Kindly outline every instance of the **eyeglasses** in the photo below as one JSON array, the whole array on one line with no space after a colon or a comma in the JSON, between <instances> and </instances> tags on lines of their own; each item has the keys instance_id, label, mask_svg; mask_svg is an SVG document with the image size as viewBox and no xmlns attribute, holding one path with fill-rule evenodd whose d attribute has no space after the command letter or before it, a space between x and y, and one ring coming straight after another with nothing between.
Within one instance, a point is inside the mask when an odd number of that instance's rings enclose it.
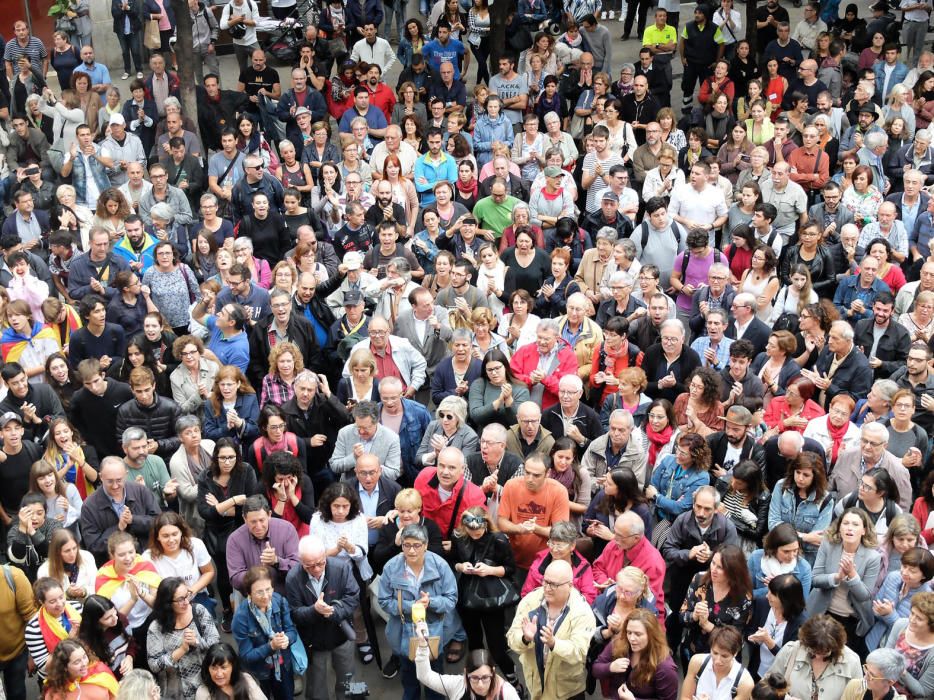
<instances>
[{"instance_id":1,"label":"eyeglasses","mask_svg":"<svg viewBox=\"0 0 934 700\"><path fill-rule=\"evenodd\" d=\"M180 353L182 358L187 357L192 357L197 355L199 351L197 350L191 350L189 351L183 351Z\"/></svg>"},{"instance_id":2,"label":"eyeglasses","mask_svg":"<svg viewBox=\"0 0 934 700\"><path fill-rule=\"evenodd\" d=\"M489 446L497 444L505 444L503 441L486 439L480 439L480 446Z\"/></svg>"},{"instance_id":3,"label":"eyeglasses","mask_svg":"<svg viewBox=\"0 0 934 700\"><path fill-rule=\"evenodd\" d=\"M369 336L383 337L388 335L388 331L382 330L376 330L370 329L369 332Z\"/></svg>"},{"instance_id":4,"label":"eyeglasses","mask_svg":"<svg viewBox=\"0 0 934 700\"><path fill-rule=\"evenodd\" d=\"M870 484L866 482L861 481L858 487L859 491L875 491L876 489L874 484Z\"/></svg>"},{"instance_id":5,"label":"eyeglasses","mask_svg":"<svg viewBox=\"0 0 934 700\"><path fill-rule=\"evenodd\" d=\"M456 418L455 414L451 413L439 413L439 418L442 420L452 420L456 419Z\"/></svg>"},{"instance_id":6,"label":"eyeglasses","mask_svg":"<svg viewBox=\"0 0 934 700\"><path fill-rule=\"evenodd\" d=\"M868 446L875 448L882 446L884 443L880 441L872 441L865 438L861 438L860 441L861 445Z\"/></svg>"},{"instance_id":7,"label":"eyeglasses","mask_svg":"<svg viewBox=\"0 0 934 700\"><path fill-rule=\"evenodd\" d=\"M221 455L216 458L220 462L227 462L236 461L237 457L236 455Z\"/></svg>"},{"instance_id":8,"label":"eyeglasses","mask_svg":"<svg viewBox=\"0 0 934 700\"><path fill-rule=\"evenodd\" d=\"M194 597L190 592L183 597L172 598L172 602L175 604L186 604L190 602Z\"/></svg>"},{"instance_id":9,"label":"eyeglasses","mask_svg":"<svg viewBox=\"0 0 934 700\"><path fill-rule=\"evenodd\" d=\"M865 674L866 680L870 682L880 681L884 681L889 680L882 676L877 676L871 673L869 670L868 664L863 664L862 668Z\"/></svg>"},{"instance_id":10,"label":"eyeglasses","mask_svg":"<svg viewBox=\"0 0 934 700\"><path fill-rule=\"evenodd\" d=\"M484 674L482 675L468 675L468 679L472 682L479 683L485 683L490 681L494 677L490 674Z\"/></svg>"},{"instance_id":11,"label":"eyeglasses","mask_svg":"<svg viewBox=\"0 0 934 700\"><path fill-rule=\"evenodd\" d=\"M259 164L261 165L249 166L244 166L249 169L262 170L264 169L264 164Z\"/></svg>"},{"instance_id":12,"label":"eyeglasses","mask_svg":"<svg viewBox=\"0 0 934 700\"><path fill-rule=\"evenodd\" d=\"M401 546L403 550L408 551L417 551L424 547L424 543L420 542L416 542L414 543L403 543Z\"/></svg>"},{"instance_id":13,"label":"eyeglasses","mask_svg":"<svg viewBox=\"0 0 934 700\"><path fill-rule=\"evenodd\" d=\"M266 428L269 430L281 431L286 429L286 425L284 423L280 424L276 424L269 423Z\"/></svg>"},{"instance_id":14,"label":"eyeglasses","mask_svg":"<svg viewBox=\"0 0 934 700\"><path fill-rule=\"evenodd\" d=\"M554 590L559 588L570 583L572 581L556 582L544 580L543 583L543 587L547 590Z\"/></svg>"}]
</instances>

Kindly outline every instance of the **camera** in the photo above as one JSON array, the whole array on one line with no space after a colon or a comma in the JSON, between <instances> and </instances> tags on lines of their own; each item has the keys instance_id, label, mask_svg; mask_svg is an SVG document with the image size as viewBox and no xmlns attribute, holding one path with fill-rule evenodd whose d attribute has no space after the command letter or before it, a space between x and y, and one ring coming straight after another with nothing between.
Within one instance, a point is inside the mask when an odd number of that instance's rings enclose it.
<instances>
[{"instance_id":1,"label":"camera","mask_svg":"<svg viewBox=\"0 0 934 700\"><path fill-rule=\"evenodd\" d=\"M369 690L366 682L354 682L352 673L347 673L343 685L345 696L347 700L358 700L369 697Z\"/></svg>"}]
</instances>

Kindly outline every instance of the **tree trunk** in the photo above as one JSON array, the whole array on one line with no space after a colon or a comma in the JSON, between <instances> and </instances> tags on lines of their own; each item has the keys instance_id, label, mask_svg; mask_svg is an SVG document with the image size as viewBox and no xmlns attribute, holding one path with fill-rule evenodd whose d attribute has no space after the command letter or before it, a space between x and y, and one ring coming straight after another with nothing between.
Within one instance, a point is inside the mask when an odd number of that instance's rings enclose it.
<instances>
[{"instance_id":1,"label":"tree trunk","mask_svg":"<svg viewBox=\"0 0 934 700\"><path fill-rule=\"evenodd\" d=\"M750 45L750 60L758 62L758 45L757 47L758 32L756 25L757 0L747 0L746 5L746 15L745 19L747 29L746 34L746 38Z\"/></svg>"},{"instance_id":2,"label":"tree trunk","mask_svg":"<svg viewBox=\"0 0 934 700\"><path fill-rule=\"evenodd\" d=\"M195 86L193 52L192 27L190 11L186 0L171 0L177 23L177 37L175 46L180 84L181 101L184 114L192 120L196 128L196 133L199 132L197 101Z\"/></svg>"},{"instance_id":3,"label":"tree trunk","mask_svg":"<svg viewBox=\"0 0 934 700\"><path fill-rule=\"evenodd\" d=\"M507 29L508 19L516 10L516 0L498 0L489 5L491 26L490 41L489 71L491 76L498 72L498 61L501 55L506 51Z\"/></svg>"}]
</instances>

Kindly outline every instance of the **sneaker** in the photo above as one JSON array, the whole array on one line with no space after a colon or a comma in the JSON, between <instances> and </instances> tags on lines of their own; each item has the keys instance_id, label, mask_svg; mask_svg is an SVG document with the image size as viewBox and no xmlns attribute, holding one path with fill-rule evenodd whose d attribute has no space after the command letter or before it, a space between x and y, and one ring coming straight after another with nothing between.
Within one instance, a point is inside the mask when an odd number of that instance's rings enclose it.
<instances>
[{"instance_id":1,"label":"sneaker","mask_svg":"<svg viewBox=\"0 0 934 700\"><path fill-rule=\"evenodd\" d=\"M232 623L233 611L225 611L223 615L221 626L222 630L226 633L231 633L232 627Z\"/></svg>"},{"instance_id":2,"label":"sneaker","mask_svg":"<svg viewBox=\"0 0 934 700\"><path fill-rule=\"evenodd\" d=\"M122 80L127 80L129 77L129 73L124 71L121 77Z\"/></svg>"},{"instance_id":3,"label":"sneaker","mask_svg":"<svg viewBox=\"0 0 934 700\"><path fill-rule=\"evenodd\" d=\"M616 14L615 11L610 11L608 14L608 20L615 20L615 18Z\"/></svg>"},{"instance_id":4,"label":"sneaker","mask_svg":"<svg viewBox=\"0 0 934 700\"><path fill-rule=\"evenodd\" d=\"M368 665L374 661L374 656L372 646L368 643L361 644L357 644L357 652L360 662L364 665Z\"/></svg>"},{"instance_id":5,"label":"sneaker","mask_svg":"<svg viewBox=\"0 0 934 700\"><path fill-rule=\"evenodd\" d=\"M606 11L602 11L600 17L601 20L606 20L607 18L608 13Z\"/></svg>"},{"instance_id":6,"label":"sneaker","mask_svg":"<svg viewBox=\"0 0 934 700\"><path fill-rule=\"evenodd\" d=\"M138 71L136 78L142 80L144 77L144 75L142 71Z\"/></svg>"},{"instance_id":7,"label":"sneaker","mask_svg":"<svg viewBox=\"0 0 934 700\"><path fill-rule=\"evenodd\" d=\"M398 675L400 668L400 663L397 656L393 655L390 658L383 667L381 672L384 679L393 679Z\"/></svg>"}]
</instances>

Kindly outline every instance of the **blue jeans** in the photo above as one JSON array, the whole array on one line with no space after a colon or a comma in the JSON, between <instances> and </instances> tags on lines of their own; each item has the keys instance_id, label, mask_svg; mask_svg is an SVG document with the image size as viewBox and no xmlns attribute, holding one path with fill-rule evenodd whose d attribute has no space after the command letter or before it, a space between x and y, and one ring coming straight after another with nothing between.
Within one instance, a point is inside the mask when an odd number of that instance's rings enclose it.
<instances>
[{"instance_id":1,"label":"blue jeans","mask_svg":"<svg viewBox=\"0 0 934 700\"><path fill-rule=\"evenodd\" d=\"M414 662L410 661L407 657L400 657L400 672L403 688L402 700L421 700L422 684L418 681ZM431 668L440 674L443 670L443 649L439 649L439 658L431 662ZM436 692L425 688L425 696L426 700L443 700L443 696Z\"/></svg>"},{"instance_id":2,"label":"blue jeans","mask_svg":"<svg viewBox=\"0 0 934 700\"><path fill-rule=\"evenodd\" d=\"M0 664L0 672L2 672L5 689L6 700L26 700L27 694L25 681L27 673L27 652L25 648L20 655L6 662ZM413 666L413 676L414 674L414 664Z\"/></svg>"},{"instance_id":3,"label":"blue jeans","mask_svg":"<svg viewBox=\"0 0 934 700\"><path fill-rule=\"evenodd\" d=\"M392 3L384 3L383 7L384 11L384 20L382 30L383 36L388 40L391 35L393 15L395 14L397 34L400 39L404 35L405 11L405 5L404 0L392 0Z\"/></svg>"}]
</instances>

